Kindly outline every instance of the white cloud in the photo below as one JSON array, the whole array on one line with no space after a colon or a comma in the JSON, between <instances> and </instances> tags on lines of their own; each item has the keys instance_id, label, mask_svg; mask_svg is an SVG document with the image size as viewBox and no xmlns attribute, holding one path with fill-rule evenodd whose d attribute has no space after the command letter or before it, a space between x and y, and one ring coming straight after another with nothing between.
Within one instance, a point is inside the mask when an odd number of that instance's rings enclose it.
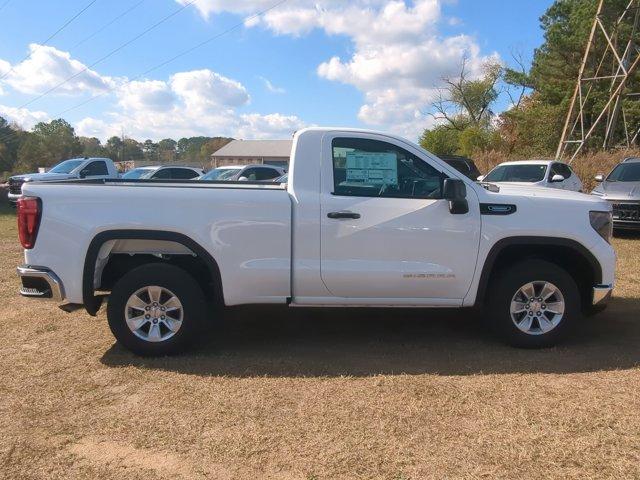
<instances>
[{"instance_id":1,"label":"white cloud","mask_svg":"<svg viewBox=\"0 0 640 480\"><path fill-rule=\"evenodd\" d=\"M264 83L266 89L271 93L278 94L283 94L287 91L283 88L275 86L270 80L264 77L260 76L261 77L257 77Z\"/></svg>"},{"instance_id":2,"label":"white cloud","mask_svg":"<svg viewBox=\"0 0 640 480\"><path fill-rule=\"evenodd\" d=\"M210 70L197 70L175 73L168 81L154 80L133 81L120 87L117 92L119 110L111 112L106 119L88 117L77 123L77 133L84 136L93 136L103 139L124 133L128 136L140 139L150 138L156 140L168 137L176 138L200 135L207 136L222 135L246 138L287 138L296 130L304 126L304 122L296 116L289 116L276 113L264 115L256 113L240 114L235 110L249 102L250 98L246 88L240 83Z\"/></svg>"},{"instance_id":3,"label":"white cloud","mask_svg":"<svg viewBox=\"0 0 640 480\"><path fill-rule=\"evenodd\" d=\"M124 85L118 90L119 104L126 110L140 110L142 109L154 111L163 111L172 106L175 100L175 96L166 82L158 80L146 80L144 81L133 81Z\"/></svg>"},{"instance_id":4,"label":"white cloud","mask_svg":"<svg viewBox=\"0 0 640 480\"><path fill-rule=\"evenodd\" d=\"M462 58L467 57L467 72L472 77L480 73L481 65L490 58L482 55L474 39L465 35L443 37L438 30L438 25L443 23L456 24L459 19L443 16L440 6L448 0L352 0L348 2L337 0L293 0L245 22L246 28L262 26L279 35L301 36L317 28L329 35L338 35L350 38L354 51L346 58L335 56L321 63L317 69L318 75L328 80L352 85L363 93L365 101L358 113L358 118L365 123L413 137L429 123L422 113L434 98L445 76L452 77L458 75ZM224 11L247 16L254 14L269 6L263 0L250 0L239 2L228 0L198 0L196 6L204 17ZM188 0L176 0L183 4Z\"/></svg>"},{"instance_id":5,"label":"white cloud","mask_svg":"<svg viewBox=\"0 0 640 480\"><path fill-rule=\"evenodd\" d=\"M288 116L277 113L264 115L254 113L241 115L241 123L238 131L240 136L244 138L288 138L292 136L294 132L305 127L305 123L295 115Z\"/></svg>"},{"instance_id":6,"label":"white cloud","mask_svg":"<svg viewBox=\"0 0 640 480\"><path fill-rule=\"evenodd\" d=\"M186 5L193 2L193 5L206 20L212 14L224 12L229 12L241 14L250 13L268 8L273 5L274 0L194 0L175 0L182 5Z\"/></svg>"},{"instance_id":7,"label":"white cloud","mask_svg":"<svg viewBox=\"0 0 640 480\"><path fill-rule=\"evenodd\" d=\"M61 83L71 77L74 77L56 89L54 93L72 95L88 92L94 94L106 91L115 84L111 78L101 76L96 72L88 68L78 60L72 58L69 52L59 50L54 47L31 43L29 47L30 56L25 60L12 66L5 61L1 61L0 70L5 70L2 75L7 74L0 82L4 83L19 92L29 94L40 94Z\"/></svg>"},{"instance_id":8,"label":"white cloud","mask_svg":"<svg viewBox=\"0 0 640 480\"><path fill-rule=\"evenodd\" d=\"M40 111L32 111L25 108L17 108L4 105L0 105L0 115L9 121L15 123L24 129L30 129L38 122L51 120L49 116L46 112Z\"/></svg>"},{"instance_id":9,"label":"white cloud","mask_svg":"<svg viewBox=\"0 0 640 480\"><path fill-rule=\"evenodd\" d=\"M176 73L172 76L170 81L172 90L185 102L188 107L203 111L225 107L237 107L249 103L250 97L245 87L240 83L207 69Z\"/></svg>"}]
</instances>

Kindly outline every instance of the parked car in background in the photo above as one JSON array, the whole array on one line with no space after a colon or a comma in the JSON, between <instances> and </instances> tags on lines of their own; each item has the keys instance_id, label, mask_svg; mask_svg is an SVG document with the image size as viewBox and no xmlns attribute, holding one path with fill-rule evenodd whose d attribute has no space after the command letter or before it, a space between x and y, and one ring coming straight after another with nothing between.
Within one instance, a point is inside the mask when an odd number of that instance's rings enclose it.
<instances>
[{"instance_id":1,"label":"parked car in background","mask_svg":"<svg viewBox=\"0 0 640 480\"><path fill-rule=\"evenodd\" d=\"M493 183L501 183L520 184L530 186L536 186L568 190L582 192L583 184L579 178L568 165L562 162L547 160L527 160L521 161L504 162L493 168L487 175L477 177L478 181Z\"/></svg>"},{"instance_id":2,"label":"parked car in background","mask_svg":"<svg viewBox=\"0 0 640 480\"><path fill-rule=\"evenodd\" d=\"M103 158L84 157L65 160L43 173L31 173L13 176L9 178L8 182L9 188L8 199L11 204L15 204L21 195L22 186L25 182L38 181L54 181L70 179L79 179L118 178L118 173L117 168L111 159Z\"/></svg>"},{"instance_id":3,"label":"parked car in background","mask_svg":"<svg viewBox=\"0 0 640 480\"><path fill-rule=\"evenodd\" d=\"M88 185L81 181L28 184L18 205L18 233L24 249L24 264L18 268L24 296L69 302L63 309L72 310L82 305L94 316L108 291L107 321L118 342L140 355L162 355L178 352L200 335L202 324L218 316L218 307L249 304L277 304L295 307L485 307L485 317L509 344L528 347L552 346L580 324L581 312L599 308L610 298L615 276L615 253L611 245L611 206L600 198L557 189L527 188L506 184L495 190L476 183L443 161L401 137L362 130L313 127L297 131L293 140L290 177L287 185L270 182L160 182L148 184L122 179L111 185Z\"/></svg>"},{"instance_id":4,"label":"parked car in background","mask_svg":"<svg viewBox=\"0 0 640 480\"><path fill-rule=\"evenodd\" d=\"M132 169L122 175L123 179L131 180L136 179L166 180L171 179L180 179L184 180L197 178L205 173L202 169L193 167L177 166L146 166Z\"/></svg>"},{"instance_id":5,"label":"parked car in background","mask_svg":"<svg viewBox=\"0 0 640 480\"><path fill-rule=\"evenodd\" d=\"M441 155L438 157L454 168L469 178L475 181L481 174L474 162L470 159L466 157L453 155Z\"/></svg>"},{"instance_id":6,"label":"parked car in background","mask_svg":"<svg viewBox=\"0 0 640 480\"><path fill-rule=\"evenodd\" d=\"M617 229L640 229L640 158L632 157L624 160L613 169L605 178L602 174L596 175L595 180L601 183L591 193L598 196L612 204L613 214L613 226Z\"/></svg>"},{"instance_id":7,"label":"parked car in background","mask_svg":"<svg viewBox=\"0 0 640 480\"><path fill-rule=\"evenodd\" d=\"M276 183L287 183L288 181L288 173L285 173L285 174L273 180L275 184Z\"/></svg>"},{"instance_id":8,"label":"parked car in background","mask_svg":"<svg viewBox=\"0 0 640 480\"><path fill-rule=\"evenodd\" d=\"M199 180L237 181L272 181L276 178L281 176L286 173L285 169L276 166L263 164L257 164L255 165L223 166L216 168L199 178Z\"/></svg>"}]
</instances>

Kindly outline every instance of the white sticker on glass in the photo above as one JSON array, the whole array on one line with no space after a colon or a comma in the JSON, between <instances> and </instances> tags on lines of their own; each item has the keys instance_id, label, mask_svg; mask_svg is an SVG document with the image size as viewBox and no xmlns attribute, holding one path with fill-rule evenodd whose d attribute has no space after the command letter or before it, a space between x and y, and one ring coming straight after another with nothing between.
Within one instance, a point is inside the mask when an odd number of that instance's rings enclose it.
<instances>
[{"instance_id":1,"label":"white sticker on glass","mask_svg":"<svg viewBox=\"0 0 640 480\"><path fill-rule=\"evenodd\" d=\"M346 154L346 181L349 182L379 185L398 185L397 156L395 153L353 151Z\"/></svg>"}]
</instances>

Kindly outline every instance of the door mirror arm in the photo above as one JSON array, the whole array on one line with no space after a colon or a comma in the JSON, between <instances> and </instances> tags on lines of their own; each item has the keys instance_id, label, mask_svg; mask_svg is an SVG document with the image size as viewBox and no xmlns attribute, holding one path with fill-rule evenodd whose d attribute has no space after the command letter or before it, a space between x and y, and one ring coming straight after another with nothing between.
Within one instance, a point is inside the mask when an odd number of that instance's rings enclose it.
<instances>
[{"instance_id":1,"label":"door mirror arm","mask_svg":"<svg viewBox=\"0 0 640 480\"><path fill-rule=\"evenodd\" d=\"M443 187L443 198L449 201L449 209L451 214L466 214L469 210L468 203L466 199L466 186L462 180L458 179L448 178L444 180Z\"/></svg>"}]
</instances>

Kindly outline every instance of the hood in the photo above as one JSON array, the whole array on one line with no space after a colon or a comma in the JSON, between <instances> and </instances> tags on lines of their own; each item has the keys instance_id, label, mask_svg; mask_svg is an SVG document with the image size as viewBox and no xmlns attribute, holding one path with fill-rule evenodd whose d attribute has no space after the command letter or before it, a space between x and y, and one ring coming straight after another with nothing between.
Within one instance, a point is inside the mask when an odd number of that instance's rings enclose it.
<instances>
[{"instance_id":1,"label":"hood","mask_svg":"<svg viewBox=\"0 0 640 480\"><path fill-rule=\"evenodd\" d=\"M596 193L600 193L605 199L636 200L640 200L640 182L612 182L604 181L593 191Z\"/></svg>"},{"instance_id":2,"label":"hood","mask_svg":"<svg viewBox=\"0 0 640 480\"><path fill-rule=\"evenodd\" d=\"M529 184L517 184L509 182L510 183L498 183L500 192L490 192L494 195L501 195L517 197L542 198L565 200L574 200L582 202L590 202L597 203L602 202L600 198L594 195L590 195L574 191L536 186Z\"/></svg>"},{"instance_id":3,"label":"hood","mask_svg":"<svg viewBox=\"0 0 640 480\"><path fill-rule=\"evenodd\" d=\"M76 178L76 176L71 174L42 173L41 173L32 173L28 174L17 175L10 177L10 180L27 181L51 181L68 179L72 178Z\"/></svg>"}]
</instances>

